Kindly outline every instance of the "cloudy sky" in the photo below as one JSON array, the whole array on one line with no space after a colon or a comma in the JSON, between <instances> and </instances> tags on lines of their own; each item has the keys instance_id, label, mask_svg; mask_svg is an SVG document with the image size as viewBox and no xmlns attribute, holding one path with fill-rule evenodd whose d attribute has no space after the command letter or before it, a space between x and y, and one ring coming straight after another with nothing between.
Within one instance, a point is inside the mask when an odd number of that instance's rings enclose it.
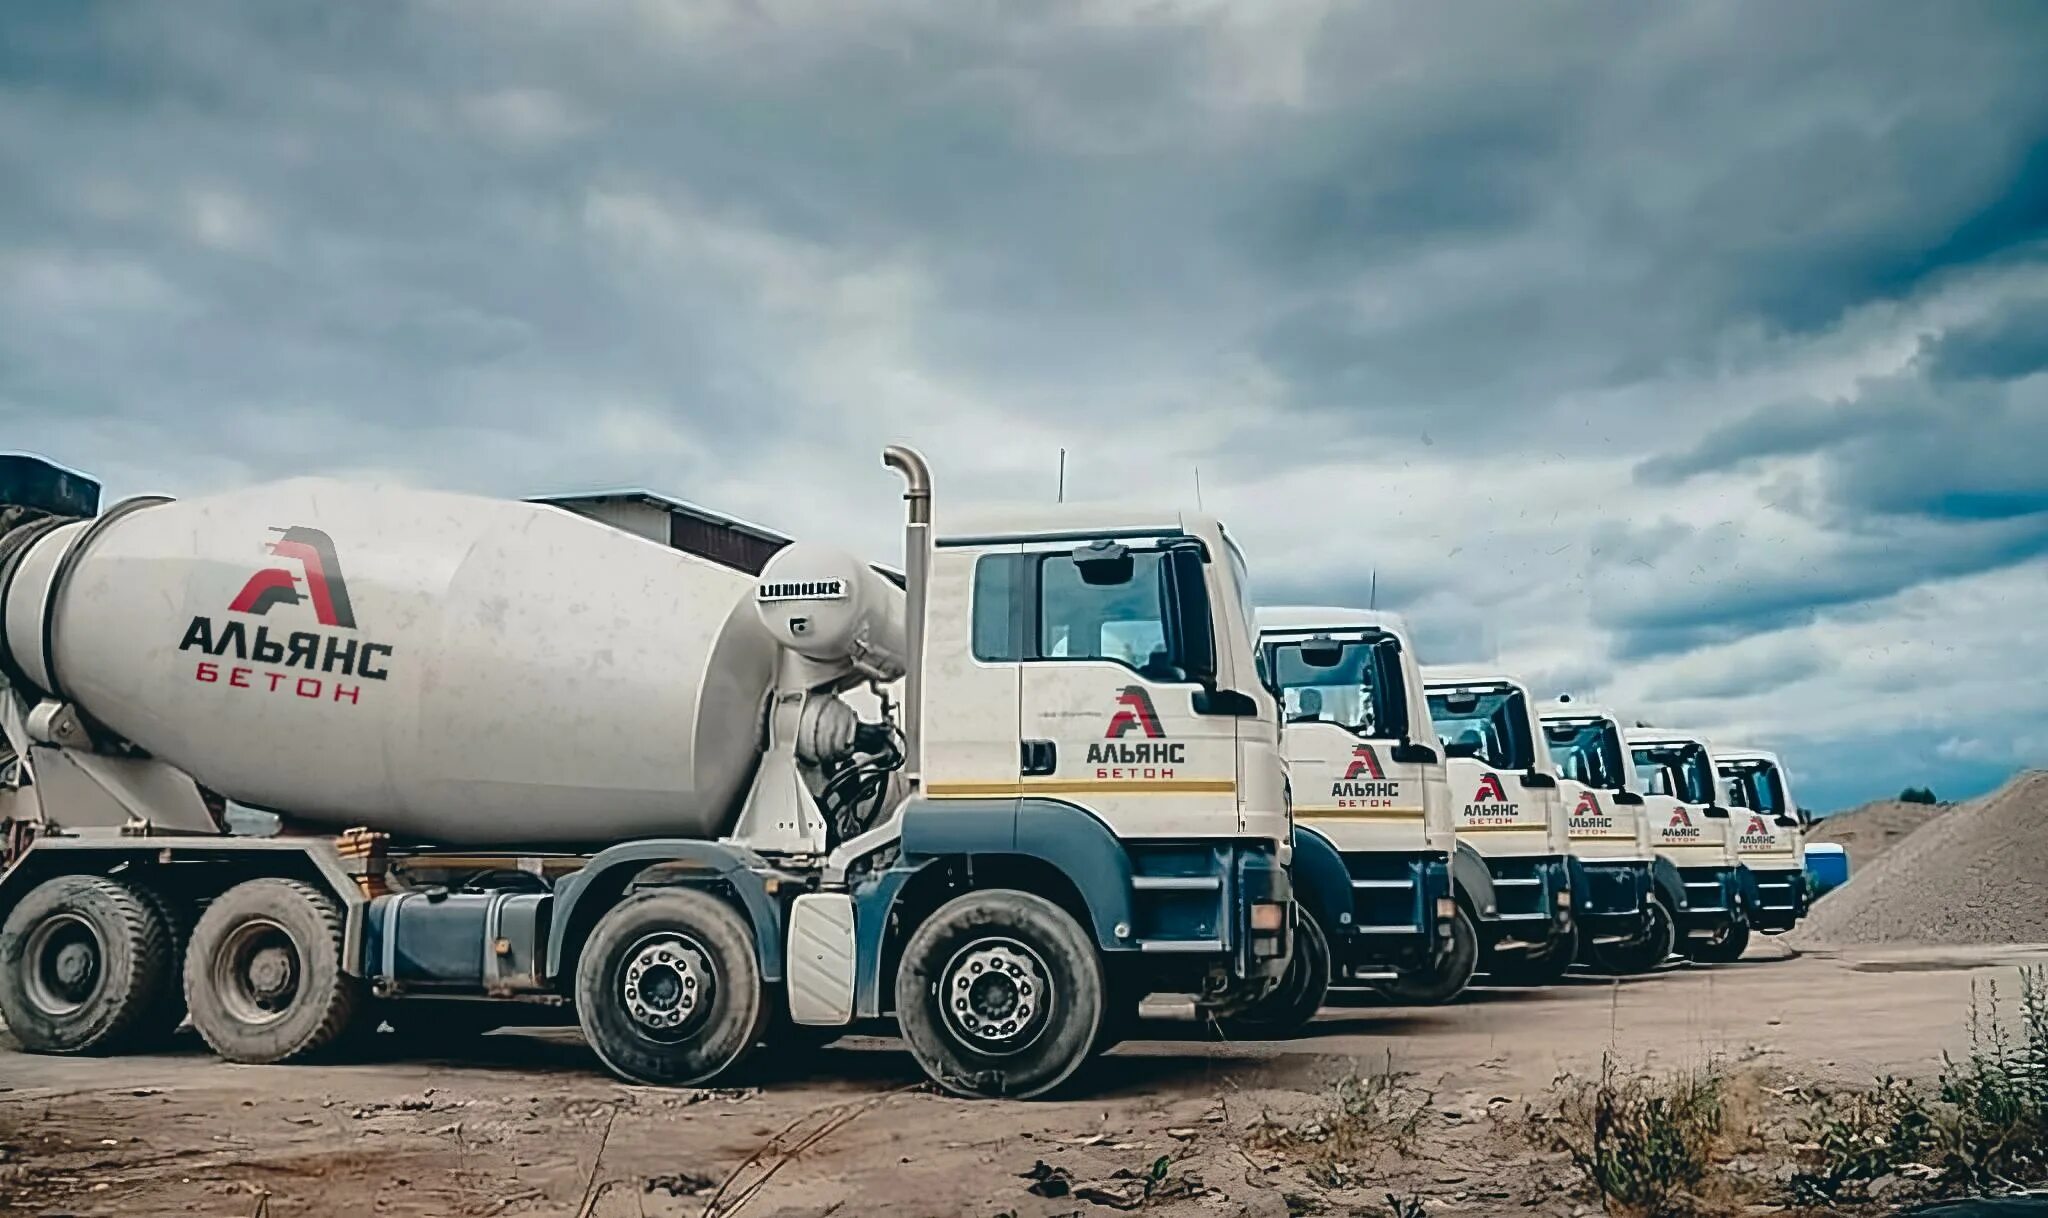
<instances>
[{"instance_id":1,"label":"cloudy sky","mask_svg":"<svg viewBox=\"0 0 2048 1218\"><path fill-rule=\"evenodd\" d=\"M511 494L642 484L893 559L897 495L876 450L909 439L933 456L943 503L1050 499L1062 445L1071 496L1190 500L1194 482L1250 550L1261 600L1362 602L1376 572L1380 605L1408 612L1434 661L1502 659L1541 687L1603 698L1647 719L1780 745L1810 806L1830 809L1921 782L1964 796L2048 751L2048 8L2025 4L1553 5L1102 0L1072 4L938 0L440 0L431 4L51 3L11 4L0 53L0 439L100 475L113 493L204 491L307 470Z\"/></svg>"}]
</instances>

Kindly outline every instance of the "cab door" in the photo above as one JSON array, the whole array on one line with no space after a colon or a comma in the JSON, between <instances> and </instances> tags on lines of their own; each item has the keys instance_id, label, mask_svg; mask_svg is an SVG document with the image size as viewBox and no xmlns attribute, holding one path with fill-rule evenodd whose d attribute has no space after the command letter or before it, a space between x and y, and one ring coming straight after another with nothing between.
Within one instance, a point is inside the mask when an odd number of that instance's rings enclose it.
<instances>
[{"instance_id":1,"label":"cab door","mask_svg":"<svg viewBox=\"0 0 2048 1218\"><path fill-rule=\"evenodd\" d=\"M1183 539L1101 538L1084 544L1024 547L1035 612L1022 671L1020 733L1040 764L1028 767L1021 784L1023 796L1056 798L1085 807L1122 837L1219 837L1235 835L1238 827L1236 720L1188 670L1203 655L1214 664L1214 637L1203 581L1177 576L1170 549L1197 544ZM1201 572L1191 553L1179 571Z\"/></svg>"},{"instance_id":2,"label":"cab door","mask_svg":"<svg viewBox=\"0 0 2048 1218\"><path fill-rule=\"evenodd\" d=\"M1024 556L1020 546L1002 545L969 550L939 549L931 569L924 694L925 700L922 769L925 793L933 799L974 800L992 814L1014 814L1024 757L1019 745L1019 711L1027 614L1023 583Z\"/></svg>"}]
</instances>

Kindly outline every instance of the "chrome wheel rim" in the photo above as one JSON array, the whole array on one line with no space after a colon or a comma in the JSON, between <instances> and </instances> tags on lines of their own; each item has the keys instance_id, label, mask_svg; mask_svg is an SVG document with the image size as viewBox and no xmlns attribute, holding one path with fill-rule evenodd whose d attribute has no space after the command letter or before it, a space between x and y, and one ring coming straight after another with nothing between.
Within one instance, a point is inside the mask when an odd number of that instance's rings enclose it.
<instances>
[{"instance_id":1,"label":"chrome wheel rim","mask_svg":"<svg viewBox=\"0 0 2048 1218\"><path fill-rule=\"evenodd\" d=\"M948 1029L965 1044L984 1054L1003 1055L1018 1053L1036 1041L1046 1030L1056 997L1047 966L1039 955L1024 943L1006 937L977 940L956 952L940 975L938 995Z\"/></svg>"},{"instance_id":2,"label":"chrome wheel rim","mask_svg":"<svg viewBox=\"0 0 2048 1218\"><path fill-rule=\"evenodd\" d=\"M661 931L641 937L624 955L617 988L621 1007L640 1034L663 1041L678 1041L693 1035L709 1013L717 992L717 976L708 953L694 938L676 931Z\"/></svg>"}]
</instances>

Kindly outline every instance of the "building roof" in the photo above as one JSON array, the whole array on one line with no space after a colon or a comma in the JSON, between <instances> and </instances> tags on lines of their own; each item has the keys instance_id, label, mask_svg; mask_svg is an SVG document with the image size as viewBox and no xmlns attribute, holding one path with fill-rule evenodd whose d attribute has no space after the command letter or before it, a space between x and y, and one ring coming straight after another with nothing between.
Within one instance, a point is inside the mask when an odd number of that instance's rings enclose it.
<instances>
[{"instance_id":1,"label":"building roof","mask_svg":"<svg viewBox=\"0 0 2048 1218\"><path fill-rule=\"evenodd\" d=\"M687 516L768 542L786 544L794 539L774 530L680 499L641 488L623 488L619 489L530 497L528 502L566 507L607 502L626 502L639 503Z\"/></svg>"}]
</instances>

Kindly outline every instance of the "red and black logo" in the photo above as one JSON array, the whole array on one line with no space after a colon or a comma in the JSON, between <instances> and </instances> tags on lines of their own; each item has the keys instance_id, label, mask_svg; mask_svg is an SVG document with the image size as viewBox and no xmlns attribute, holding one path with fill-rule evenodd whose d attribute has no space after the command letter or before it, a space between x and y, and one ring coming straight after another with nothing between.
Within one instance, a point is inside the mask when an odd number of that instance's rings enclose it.
<instances>
[{"instance_id":1,"label":"red and black logo","mask_svg":"<svg viewBox=\"0 0 2048 1218\"><path fill-rule=\"evenodd\" d=\"M1601 815L1601 809L1597 800L1591 791L1582 791L1579 802L1571 815L1580 816L1595 817Z\"/></svg>"},{"instance_id":2,"label":"red and black logo","mask_svg":"<svg viewBox=\"0 0 2048 1218\"><path fill-rule=\"evenodd\" d=\"M251 574L227 606L227 613L269 619L274 609L310 605L313 621L300 623L317 629L280 628L274 633L269 622L252 627L235 617L218 622L210 615L193 616L177 649L225 660L248 661L248 666L200 660L193 679L240 689L292 694L303 699L358 705L363 687L341 679L378 682L388 679L393 646L356 637L357 624L354 606L331 538L324 531L300 525L279 529L269 551L284 564L262 567Z\"/></svg>"},{"instance_id":3,"label":"red and black logo","mask_svg":"<svg viewBox=\"0 0 2048 1218\"><path fill-rule=\"evenodd\" d=\"M1165 735L1149 695L1141 686L1126 686L1119 694L1117 700L1119 708L1110 719L1104 739L1121 739L1135 728L1148 739L1159 739Z\"/></svg>"},{"instance_id":4,"label":"red and black logo","mask_svg":"<svg viewBox=\"0 0 2048 1218\"><path fill-rule=\"evenodd\" d=\"M352 605L330 537L320 530L294 525L283 530L281 538L270 546L274 556L298 563L320 624L351 630L356 626ZM268 567L254 573L231 604L229 611L261 616L278 604L299 604L303 600L298 590L299 576L287 567Z\"/></svg>"},{"instance_id":5,"label":"red and black logo","mask_svg":"<svg viewBox=\"0 0 2048 1218\"><path fill-rule=\"evenodd\" d=\"M1683 805L1674 807L1667 829L1690 829L1694 827L1689 812Z\"/></svg>"},{"instance_id":6,"label":"red and black logo","mask_svg":"<svg viewBox=\"0 0 2048 1218\"><path fill-rule=\"evenodd\" d=\"M1385 775L1374 750L1370 745L1361 744L1354 747L1353 756L1344 775L1344 781L1355 781L1365 778L1384 781Z\"/></svg>"},{"instance_id":7,"label":"red and black logo","mask_svg":"<svg viewBox=\"0 0 2048 1218\"><path fill-rule=\"evenodd\" d=\"M1497 803L1507 803L1503 788L1497 775L1491 772L1483 774L1478 789L1471 801L1476 804Z\"/></svg>"}]
</instances>

